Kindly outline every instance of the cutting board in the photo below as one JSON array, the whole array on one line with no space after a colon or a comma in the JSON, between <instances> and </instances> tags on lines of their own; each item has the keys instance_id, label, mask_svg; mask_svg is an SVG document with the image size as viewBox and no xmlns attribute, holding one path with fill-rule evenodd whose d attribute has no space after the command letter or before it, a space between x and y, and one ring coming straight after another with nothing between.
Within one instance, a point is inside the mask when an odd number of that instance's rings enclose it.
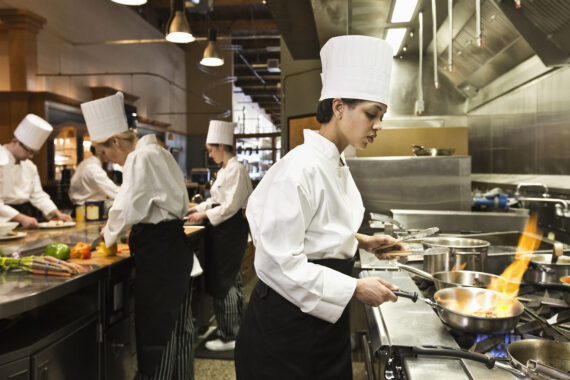
<instances>
[{"instance_id":1,"label":"cutting board","mask_svg":"<svg viewBox=\"0 0 570 380\"><path fill-rule=\"evenodd\" d=\"M90 265L107 266L130 257L130 252L123 252L119 253L115 256L105 256L102 254L92 250L90 259L80 259L74 258L67 261L78 264Z\"/></svg>"}]
</instances>

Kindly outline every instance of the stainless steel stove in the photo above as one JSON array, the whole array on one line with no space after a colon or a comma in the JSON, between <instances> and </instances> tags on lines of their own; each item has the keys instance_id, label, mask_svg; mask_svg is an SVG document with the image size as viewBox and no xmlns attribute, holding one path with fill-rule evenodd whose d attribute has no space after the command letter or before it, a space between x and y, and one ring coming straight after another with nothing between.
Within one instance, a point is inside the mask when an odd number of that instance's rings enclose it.
<instances>
[{"instance_id":1,"label":"stainless steel stove","mask_svg":"<svg viewBox=\"0 0 570 380\"><path fill-rule=\"evenodd\" d=\"M509 343L523 339L540 338L564 341L570 341L570 308L563 300L560 291L532 286L523 286L520 292L520 298L530 314L524 313L515 329L505 334L495 335L480 335L457 332L444 325L431 307L422 302L413 303L409 300L401 298L396 303L386 303L378 307L365 307L368 321L370 350L374 363L374 375L369 378L382 379L477 379L513 379L520 378L520 372L509 372L506 349ZM400 287L400 289L417 292L425 297L432 298L435 291L434 285L398 269L395 265L387 262L383 268L362 271L361 277L379 277ZM466 359L416 354L414 347L433 346L467 350L495 356L498 367L490 369L481 363Z\"/></svg>"}]
</instances>

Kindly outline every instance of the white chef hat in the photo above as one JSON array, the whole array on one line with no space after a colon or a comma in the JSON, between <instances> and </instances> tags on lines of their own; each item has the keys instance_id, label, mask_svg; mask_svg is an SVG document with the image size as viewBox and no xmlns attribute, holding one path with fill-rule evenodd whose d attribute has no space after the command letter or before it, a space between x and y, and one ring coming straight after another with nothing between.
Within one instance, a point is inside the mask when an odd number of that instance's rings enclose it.
<instances>
[{"instance_id":1,"label":"white chef hat","mask_svg":"<svg viewBox=\"0 0 570 380\"><path fill-rule=\"evenodd\" d=\"M321 78L323 85L320 100L331 98L348 98L380 102L388 105L390 79L393 56L393 49L386 41L374 37L355 35L344 35L329 39L320 51L322 66Z\"/></svg>"},{"instance_id":2,"label":"white chef hat","mask_svg":"<svg viewBox=\"0 0 570 380\"><path fill-rule=\"evenodd\" d=\"M28 114L20 123L14 132L14 136L22 143L33 150L39 150L45 142L53 130L53 128L47 121L36 115L32 114Z\"/></svg>"},{"instance_id":3,"label":"white chef hat","mask_svg":"<svg viewBox=\"0 0 570 380\"><path fill-rule=\"evenodd\" d=\"M123 103L123 93L117 92L116 94L81 104L81 108L86 122L90 137L92 141L99 141L104 140L114 135L124 132L128 130L128 126Z\"/></svg>"},{"instance_id":4,"label":"white chef hat","mask_svg":"<svg viewBox=\"0 0 570 380\"><path fill-rule=\"evenodd\" d=\"M209 144L217 144L222 143L226 145L233 146L233 140L234 130L236 123L217 120L210 120L206 143Z\"/></svg>"}]
</instances>

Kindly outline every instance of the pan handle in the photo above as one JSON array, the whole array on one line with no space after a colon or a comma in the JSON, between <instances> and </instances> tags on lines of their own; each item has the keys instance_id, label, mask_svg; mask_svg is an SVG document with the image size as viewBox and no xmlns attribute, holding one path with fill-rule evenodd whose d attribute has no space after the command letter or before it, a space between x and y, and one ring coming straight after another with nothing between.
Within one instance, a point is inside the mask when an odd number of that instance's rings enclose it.
<instances>
[{"instance_id":1,"label":"pan handle","mask_svg":"<svg viewBox=\"0 0 570 380\"><path fill-rule=\"evenodd\" d=\"M527 361L527 366L529 373L533 374L537 374L547 376L557 380L570 380L570 375L567 373L556 368L541 363L537 360L531 359Z\"/></svg>"},{"instance_id":2,"label":"pan handle","mask_svg":"<svg viewBox=\"0 0 570 380\"><path fill-rule=\"evenodd\" d=\"M411 301L415 303L418 299L418 293L416 292L412 292L401 290L397 290L399 291L392 291L393 294L399 297L409 298Z\"/></svg>"},{"instance_id":3,"label":"pan handle","mask_svg":"<svg viewBox=\"0 0 570 380\"><path fill-rule=\"evenodd\" d=\"M412 351L417 355L424 355L445 356L468 359L480 362L486 365L490 369L495 366L495 357L489 357L483 354L472 352L465 350L448 347L440 346L422 346L420 347L412 347Z\"/></svg>"},{"instance_id":4,"label":"pan handle","mask_svg":"<svg viewBox=\"0 0 570 380\"><path fill-rule=\"evenodd\" d=\"M435 278L429 273L411 266L403 264L397 263L398 268L403 269L407 271L415 274L430 281L435 282Z\"/></svg>"}]
</instances>

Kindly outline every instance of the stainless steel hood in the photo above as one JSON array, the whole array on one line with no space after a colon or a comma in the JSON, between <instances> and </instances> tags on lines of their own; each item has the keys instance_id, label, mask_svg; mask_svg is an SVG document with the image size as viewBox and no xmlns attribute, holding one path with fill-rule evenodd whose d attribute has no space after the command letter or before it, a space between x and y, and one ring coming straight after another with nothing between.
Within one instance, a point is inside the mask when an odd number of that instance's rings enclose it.
<instances>
[{"instance_id":1,"label":"stainless steel hood","mask_svg":"<svg viewBox=\"0 0 570 380\"><path fill-rule=\"evenodd\" d=\"M439 72L447 77L456 88L467 98L475 96L479 90L507 72L536 54L546 66L566 65L570 63L570 11L570 0L520 0L521 7L517 8L514 0L481 0L482 26L484 45L478 49L476 42L475 0L453 0L453 72L447 69L449 39L447 7L447 0L436 0L438 37L438 62ZM416 57L418 48L417 25L417 14L421 9L424 13L424 31L431 31L431 0L420 0L413 19L409 23L391 24L389 18L396 0L267 0L278 22L282 35L295 59L318 59L320 46L330 37L345 34L362 34L384 38L389 27L403 26L409 28L407 36L398 55L403 59ZM433 50L431 32L426 32L423 38L427 57ZM294 45L303 41L309 43L303 48L296 49ZM283 16L286 20L282 29L279 20ZM295 49L304 53L296 56ZM302 23L311 23L310 29Z\"/></svg>"}]
</instances>

